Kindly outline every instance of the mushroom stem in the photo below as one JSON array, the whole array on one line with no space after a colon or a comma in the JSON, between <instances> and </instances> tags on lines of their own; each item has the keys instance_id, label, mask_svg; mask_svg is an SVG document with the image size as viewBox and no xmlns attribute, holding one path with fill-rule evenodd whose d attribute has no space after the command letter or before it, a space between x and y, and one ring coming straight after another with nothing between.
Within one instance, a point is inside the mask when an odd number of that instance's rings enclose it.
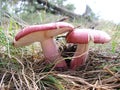
<instances>
[{"instance_id":1,"label":"mushroom stem","mask_svg":"<svg viewBox=\"0 0 120 90\"><path fill-rule=\"evenodd\" d=\"M62 67L65 68L67 67L65 60L61 57L59 52L58 49L58 48L53 38L51 38L44 40L41 44L41 46L43 50L44 55L47 63L51 63L52 64L58 62L57 60L62 60L58 63L57 63L55 67L58 68Z\"/></svg>"},{"instance_id":2,"label":"mushroom stem","mask_svg":"<svg viewBox=\"0 0 120 90\"><path fill-rule=\"evenodd\" d=\"M84 64L86 61L88 54L88 44L79 44L78 43L77 48L73 57L72 61L71 62L70 69L75 70L76 70L76 68Z\"/></svg>"}]
</instances>

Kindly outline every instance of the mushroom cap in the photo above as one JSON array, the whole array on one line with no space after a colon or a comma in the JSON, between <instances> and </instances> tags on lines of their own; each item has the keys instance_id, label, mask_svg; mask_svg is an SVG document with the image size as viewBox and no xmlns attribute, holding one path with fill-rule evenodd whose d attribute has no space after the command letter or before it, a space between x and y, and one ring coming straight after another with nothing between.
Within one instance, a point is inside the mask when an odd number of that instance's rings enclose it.
<instances>
[{"instance_id":1,"label":"mushroom cap","mask_svg":"<svg viewBox=\"0 0 120 90\"><path fill-rule=\"evenodd\" d=\"M57 22L53 23L49 23L47 24L35 25L29 26L25 28L19 32L17 34L14 39L13 45L16 47L28 45L34 42L41 42L45 40L46 39L51 38L62 33L73 30L74 26L68 23L64 22Z\"/></svg>"},{"instance_id":2,"label":"mushroom cap","mask_svg":"<svg viewBox=\"0 0 120 90\"><path fill-rule=\"evenodd\" d=\"M89 43L90 39L91 40L95 43L103 43L101 44L109 42L111 39L110 37L106 32L98 30L88 29L74 29L76 30L72 31L71 32L67 34L66 38L67 42L72 43L86 44Z\"/></svg>"}]
</instances>

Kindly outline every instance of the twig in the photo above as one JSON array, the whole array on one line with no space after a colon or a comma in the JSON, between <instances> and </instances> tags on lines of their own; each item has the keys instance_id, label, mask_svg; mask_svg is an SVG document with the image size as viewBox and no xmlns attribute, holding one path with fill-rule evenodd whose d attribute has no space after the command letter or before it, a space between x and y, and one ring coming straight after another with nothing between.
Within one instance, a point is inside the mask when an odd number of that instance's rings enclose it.
<instances>
[{"instance_id":1,"label":"twig","mask_svg":"<svg viewBox=\"0 0 120 90\"><path fill-rule=\"evenodd\" d=\"M0 82L0 87L3 83L3 81L7 73L6 71L2 77L1 81Z\"/></svg>"},{"instance_id":2,"label":"twig","mask_svg":"<svg viewBox=\"0 0 120 90\"><path fill-rule=\"evenodd\" d=\"M107 71L108 73L112 75L119 81L120 81L120 77L119 79L115 74L115 72L111 71L106 65L103 69Z\"/></svg>"},{"instance_id":3,"label":"twig","mask_svg":"<svg viewBox=\"0 0 120 90\"><path fill-rule=\"evenodd\" d=\"M116 63L118 64L112 64L104 67L110 68L116 66L120 66L120 63Z\"/></svg>"},{"instance_id":4,"label":"twig","mask_svg":"<svg viewBox=\"0 0 120 90\"><path fill-rule=\"evenodd\" d=\"M91 90L95 90L95 86L96 88L98 84L98 80L97 80L94 85L93 89Z\"/></svg>"},{"instance_id":5,"label":"twig","mask_svg":"<svg viewBox=\"0 0 120 90\"><path fill-rule=\"evenodd\" d=\"M57 21L57 22L61 22L66 20L70 18L68 17L64 17L58 20Z\"/></svg>"},{"instance_id":6,"label":"twig","mask_svg":"<svg viewBox=\"0 0 120 90\"><path fill-rule=\"evenodd\" d=\"M109 87L104 85L98 85L97 81L95 85L93 85L91 84L83 79L84 78L76 77L67 75L59 74L55 74L58 76L66 80L68 80L72 82L73 84L73 82L76 83L76 82L79 83L84 84L82 85L87 85L89 89L90 88L93 88L93 90L95 89L98 90L111 90L111 89L110 85ZM77 85L78 85L79 84L77 84ZM88 89L87 88L87 90L88 90Z\"/></svg>"},{"instance_id":7,"label":"twig","mask_svg":"<svg viewBox=\"0 0 120 90\"><path fill-rule=\"evenodd\" d=\"M102 84L111 83L113 83L117 81L117 78L116 80L114 76L110 77L106 79L104 79L100 82L102 82ZM119 73L117 76L116 74L116 77L120 77Z\"/></svg>"},{"instance_id":8,"label":"twig","mask_svg":"<svg viewBox=\"0 0 120 90\"><path fill-rule=\"evenodd\" d=\"M64 78L68 79L66 78L70 79L75 82L79 82L83 84L87 85L91 87L93 87L93 85L87 82L83 79L79 77L76 77L67 75L59 74L55 74L60 77Z\"/></svg>"}]
</instances>

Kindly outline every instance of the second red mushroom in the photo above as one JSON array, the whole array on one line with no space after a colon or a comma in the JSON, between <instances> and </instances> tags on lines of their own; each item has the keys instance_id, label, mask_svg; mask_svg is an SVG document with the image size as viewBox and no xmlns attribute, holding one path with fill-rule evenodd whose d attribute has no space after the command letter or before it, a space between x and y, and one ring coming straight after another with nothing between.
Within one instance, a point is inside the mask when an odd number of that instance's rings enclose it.
<instances>
[{"instance_id":1,"label":"second red mushroom","mask_svg":"<svg viewBox=\"0 0 120 90\"><path fill-rule=\"evenodd\" d=\"M66 39L68 43L72 43L77 44L77 48L75 52L73 57L72 58L71 62L70 63L70 69L75 70L80 66L84 64L88 55L89 46L89 42L92 41L95 43L104 44L104 43L108 43L111 39L109 35L105 32L100 30L86 29L76 29L74 30L69 33L68 34L66 37Z\"/></svg>"}]
</instances>

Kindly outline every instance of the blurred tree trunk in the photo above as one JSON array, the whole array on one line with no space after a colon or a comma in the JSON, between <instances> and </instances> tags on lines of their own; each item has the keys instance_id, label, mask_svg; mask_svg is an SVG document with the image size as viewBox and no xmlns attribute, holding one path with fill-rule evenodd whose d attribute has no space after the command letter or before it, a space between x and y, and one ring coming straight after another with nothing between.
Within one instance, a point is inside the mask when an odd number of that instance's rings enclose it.
<instances>
[{"instance_id":1,"label":"blurred tree trunk","mask_svg":"<svg viewBox=\"0 0 120 90\"><path fill-rule=\"evenodd\" d=\"M77 14L76 14L66 9L55 5L51 3L46 0L37 0L37 2L45 7L45 10L54 14L60 14L65 15L71 18L80 18L82 16Z\"/></svg>"}]
</instances>

